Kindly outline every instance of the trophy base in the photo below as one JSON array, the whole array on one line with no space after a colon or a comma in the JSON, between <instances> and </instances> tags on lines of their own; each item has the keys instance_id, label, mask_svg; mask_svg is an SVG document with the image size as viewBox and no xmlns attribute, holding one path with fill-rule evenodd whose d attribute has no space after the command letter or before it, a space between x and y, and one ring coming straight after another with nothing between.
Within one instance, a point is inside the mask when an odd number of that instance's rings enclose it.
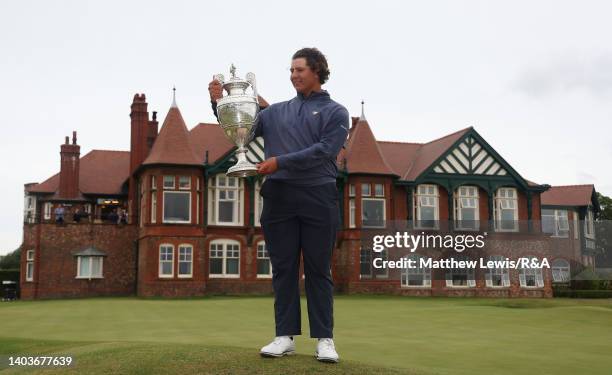
<instances>
[{"instance_id":1,"label":"trophy base","mask_svg":"<svg viewBox=\"0 0 612 375\"><path fill-rule=\"evenodd\" d=\"M237 165L228 169L227 173L225 174L229 177L243 177L241 178L257 175L257 169L255 165L243 166L245 165Z\"/></svg>"}]
</instances>

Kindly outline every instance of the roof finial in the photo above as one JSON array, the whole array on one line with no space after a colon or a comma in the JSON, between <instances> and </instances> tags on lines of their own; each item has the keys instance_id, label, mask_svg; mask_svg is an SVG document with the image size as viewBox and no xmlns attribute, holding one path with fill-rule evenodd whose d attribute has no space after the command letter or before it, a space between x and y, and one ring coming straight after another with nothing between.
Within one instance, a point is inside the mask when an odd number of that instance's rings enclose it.
<instances>
[{"instance_id":1,"label":"roof finial","mask_svg":"<svg viewBox=\"0 0 612 375\"><path fill-rule=\"evenodd\" d=\"M363 99L362 98L361 105L362 109L360 118L358 119L361 121L366 121L365 115L364 112L364 105L365 103Z\"/></svg>"},{"instance_id":2,"label":"roof finial","mask_svg":"<svg viewBox=\"0 0 612 375\"><path fill-rule=\"evenodd\" d=\"M173 101L171 107L173 108L177 108L176 99L176 88L177 87L173 86Z\"/></svg>"}]
</instances>

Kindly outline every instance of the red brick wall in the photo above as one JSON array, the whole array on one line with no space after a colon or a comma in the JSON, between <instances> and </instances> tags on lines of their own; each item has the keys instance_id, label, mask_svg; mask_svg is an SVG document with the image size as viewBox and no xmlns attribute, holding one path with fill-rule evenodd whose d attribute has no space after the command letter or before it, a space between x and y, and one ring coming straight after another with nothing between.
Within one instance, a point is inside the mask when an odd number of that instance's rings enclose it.
<instances>
[{"instance_id":1,"label":"red brick wall","mask_svg":"<svg viewBox=\"0 0 612 375\"><path fill-rule=\"evenodd\" d=\"M35 273L34 282L25 282L26 251L22 253L21 281L22 299L38 298L85 297L91 296L132 295L135 289L136 228L132 226L109 224L67 224L63 225L47 224L24 225L24 250L35 249ZM91 246L106 253L103 263L103 278L90 280L84 279L76 279L77 271L77 259L72 253ZM37 241L37 230L40 230L40 242Z\"/></svg>"}]
</instances>

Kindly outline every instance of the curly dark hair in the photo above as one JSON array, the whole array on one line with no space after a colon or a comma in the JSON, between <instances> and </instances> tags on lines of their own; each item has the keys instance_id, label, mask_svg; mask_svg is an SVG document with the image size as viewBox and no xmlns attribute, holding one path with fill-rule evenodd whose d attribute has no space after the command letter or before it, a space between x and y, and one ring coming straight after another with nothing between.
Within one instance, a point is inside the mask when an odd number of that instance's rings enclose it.
<instances>
[{"instance_id":1,"label":"curly dark hair","mask_svg":"<svg viewBox=\"0 0 612 375\"><path fill-rule=\"evenodd\" d=\"M330 72L326 58L317 48L303 48L294 53L292 59L305 58L306 62L310 69L318 74L320 83L323 84L329 79Z\"/></svg>"}]
</instances>

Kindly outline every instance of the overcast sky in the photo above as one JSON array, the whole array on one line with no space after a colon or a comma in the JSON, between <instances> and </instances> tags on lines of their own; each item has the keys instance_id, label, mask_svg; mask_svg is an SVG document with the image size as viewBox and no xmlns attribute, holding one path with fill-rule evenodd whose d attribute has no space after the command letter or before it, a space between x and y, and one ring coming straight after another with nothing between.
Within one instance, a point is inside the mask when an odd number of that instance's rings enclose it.
<instances>
[{"instance_id":1,"label":"overcast sky","mask_svg":"<svg viewBox=\"0 0 612 375\"><path fill-rule=\"evenodd\" d=\"M261 94L272 103L294 96L289 80L290 57L299 47L316 46L327 55L331 70L330 82L324 87L356 117L360 112L360 101L364 98L366 116L378 140L425 142L471 125L526 179L553 185L594 183L598 191L612 196L612 23L612 4L592 1L317 1L292 2L282 1L147 1L4 1L0 3L0 103L2 123L1 171L4 181L0 188L5 201L0 214L0 255L16 249L22 241L23 183L42 181L59 171L59 147L66 135L77 129L82 156L92 149L129 150L130 106L134 92L145 92L149 106L163 121L171 103L172 86L176 84L178 105L189 128L213 120L206 86L214 73L228 73L229 63L235 63L241 77L249 70L256 73Z\"/></svg>"}]
</instances>

